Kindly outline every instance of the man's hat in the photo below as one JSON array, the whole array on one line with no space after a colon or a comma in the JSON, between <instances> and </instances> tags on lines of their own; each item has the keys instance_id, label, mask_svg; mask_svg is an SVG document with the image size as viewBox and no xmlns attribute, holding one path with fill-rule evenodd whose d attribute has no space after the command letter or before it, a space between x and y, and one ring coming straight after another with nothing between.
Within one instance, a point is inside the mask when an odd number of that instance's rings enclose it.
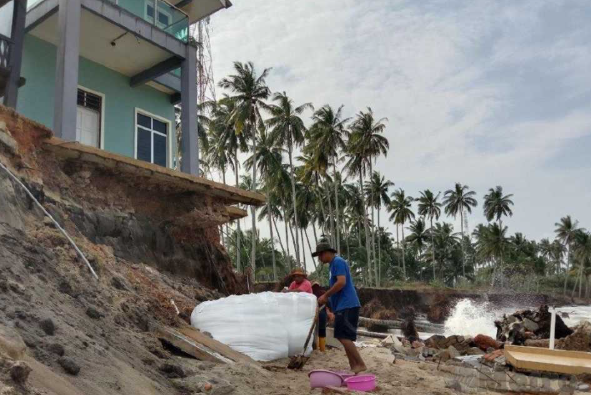
<instances>
[{"instance_id":1,"label":"man's hat","mask_svg":"<svg viewBox=\"0 0 591 395\"><path fill-rule=\"evenodd\" d=\"M337 252L331 245L327 238L321 238L318 243L316 247L316 251L311 256L316 257L323 252L328 251L332 252L336 254Z\"/></svg>"},{"instance_id":2,"label":"man's hat","mask_svg":"<svg viewBox=\"0 0 591 395\"><path fill-rule=\"evenodd\" d=\"M290 274L291 277L299 275L302 276L306 277L308 276L306 272L301 268L294 268Z\"/></svg>"}]
</instances>

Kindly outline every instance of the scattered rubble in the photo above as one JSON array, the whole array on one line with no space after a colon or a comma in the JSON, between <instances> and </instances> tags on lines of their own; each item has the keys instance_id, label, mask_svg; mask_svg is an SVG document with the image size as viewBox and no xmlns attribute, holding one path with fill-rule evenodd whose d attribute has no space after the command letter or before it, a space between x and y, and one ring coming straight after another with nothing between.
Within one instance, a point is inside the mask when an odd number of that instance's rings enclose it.
<instances>
[{"instance_id":1,"label":"scattered rubble","mask_svg":"<svg viewBox=\"0 0 591 395\"><path fill-rule=\"evenodd\" d=\"M527 340L549 339L550 335L550 330L551 314L547 305L542 305L537 311L529 310L525 310L519 311L510 315L505 315L502 320L494 322L497 328L497 333L496 337L498 341L505 342L515 345L524 345ZM555 339L561 339L573 334L573 330L567 327L561 317L557 314L556 319L556 328Z\"/></svg>"}]
</instances>

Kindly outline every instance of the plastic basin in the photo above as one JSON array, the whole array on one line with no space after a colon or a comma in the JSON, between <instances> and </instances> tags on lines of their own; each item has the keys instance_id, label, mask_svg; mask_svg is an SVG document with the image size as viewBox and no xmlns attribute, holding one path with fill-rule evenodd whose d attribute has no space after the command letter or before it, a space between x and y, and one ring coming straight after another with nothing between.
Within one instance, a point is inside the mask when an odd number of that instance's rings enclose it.
<instances>
[{"instance_id":1,"label":"plastic basin","mask_svg":"<svg viewBox=\"0 0 591 395\"><path fill-rule=\"evenodd\" d=\"M354 375L356 374L346 371L338 371L334 373L336 373L341 376L342 380L343 380L342 387L346 387L347 385L345 381L348 378L356 376Z\"/></svg>"},{"instance_id":2,"label":"plastic basin","mask_svg":"<svg viewBox=\"0 0 591 395\"><path fill-rule=\"evenodd\" d=\"M371 391L376 388L376 379L375 375L371 375L360 375L348 378L345 381L348 389L362 392Z\"/></svg>"},{"instance_id":3,"label":"plastic basin","mask_svg":"<svg viewBox=\"0 0 591 395\"><path fill-rule=\"evenodd\" d=\"M333 387L339 387L343 385L343 378L337 373L326 370L312 370L309 374L311 388L323 388L332 386Z\"/></svg>"}]
</instances>

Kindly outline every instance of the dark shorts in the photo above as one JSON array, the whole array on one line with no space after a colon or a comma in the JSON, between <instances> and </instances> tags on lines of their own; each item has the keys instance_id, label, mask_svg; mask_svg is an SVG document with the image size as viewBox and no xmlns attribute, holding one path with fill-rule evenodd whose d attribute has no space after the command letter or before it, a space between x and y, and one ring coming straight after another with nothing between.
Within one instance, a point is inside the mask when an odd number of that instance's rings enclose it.
<instances>
[{"instance_id":1,"label":"dark shorts","mask_svg":"<svg viewBox=\"0 0 591 395\"><path fill-rule=\"evenodd\" d=\"M337 339L348 339L346 340L356 341L357 337L357 332L359 317L359 313L360 307L345 309L335 312L334 337Z\"/></svg>"}]
</instances>

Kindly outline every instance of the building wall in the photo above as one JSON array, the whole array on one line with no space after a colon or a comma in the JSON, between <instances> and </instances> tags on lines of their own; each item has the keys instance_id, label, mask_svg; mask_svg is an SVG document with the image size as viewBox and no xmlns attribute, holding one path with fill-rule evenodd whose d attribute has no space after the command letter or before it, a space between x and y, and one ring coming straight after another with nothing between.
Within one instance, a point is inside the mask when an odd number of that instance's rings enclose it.
<instances>
[{"instance_id":1,"label":"building wall","mask_svg":"<svg viewBox=\"0 0 591 395\"><path fill-rule=\"evenodd\" d=\"M96 63L81 57L79 67L79 85L105 95L104 149L116 153L130 157L134 157L135 131L135 107L171 121L170 141L172 152L176 153L175 122L174 106L170 102L170 96L146 85L130 88L129 77L123 75ZM56 49L54 45L28 34L25 39L23 55L22 75L27 81L26 85L19 90L18 112L52 129L54 106Z\"/></svg>"}]
</instances>

